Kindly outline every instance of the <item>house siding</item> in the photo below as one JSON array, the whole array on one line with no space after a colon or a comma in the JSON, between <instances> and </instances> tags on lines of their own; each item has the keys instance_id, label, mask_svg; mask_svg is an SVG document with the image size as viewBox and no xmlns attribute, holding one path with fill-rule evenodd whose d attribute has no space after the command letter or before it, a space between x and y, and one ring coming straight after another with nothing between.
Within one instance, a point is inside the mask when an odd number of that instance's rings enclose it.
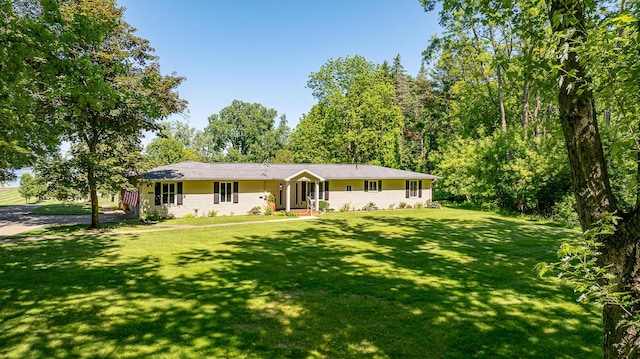
<instances>
[{"instance_id":1,"label":"house siding","mask_svg":"<svg viewBox=\"0 0 640 359\"><path fill-rule=\"evenodd\" d=\"M141 213L156 213L164 217L172 216L179 217L189 214L200 216L207 216L210 211L216 210L218 215L243 215L256 206L266 208L266 196L268 192L275 194L277 209L284 209L286 201L285 197L280 200L279 187L283 183L283 198L286 194L286 183L279 181L158 181L162 183L182 183L182 205L155 205L155 182L142 186L140 199ZM364 192L364 179L342 180L333 180L329 179L329 207L338 210L348 203L351 209L360 210L372 201L379 209L386 209L393 205L396 209L401 201L412 206L419 202L423 203L432 199L432 181L422 179L422 198L406 198L406 180L381 180L382 190L374 192ZM214 182L238 182L238 203L222 203L214 204ZM293 191L296 185L291 181L292 193L291 207L295 208ZM300 197L298 207L304 206L303 198ZM347 185L351 185L352 191L346 191ZM378 178L369 180L379 182ZM308 185L315 186L313 181ZM302 196L300 188L298 196Z\"/></svg>"},{"instance_id":2,"label":"house siding","mask_svg":"<svg viewBox=\"0 0 640 359\"><path fill-rule=\"evenodd\" d=\"M379 209L388 209L392 204L396 209L401 201L409 205L413 206L418 202L425 202L432 199L431 184L431 180L422 180L423 184L422 198L406 198L406 180L382 180L382 190L375 192L365 192L363 179L355 179L353 180L330 180L329 183L330 196L328 201L331 208L338 210L348 203L352 209L359 210L372 201ZM352 191L350 192L346 191L347 185L351 185Z\"/></svg>"},{"instance_id":3,"label":"house siding","mask_svg":"<svg viewBox=\"0 0 640 359\"><path fill-rule=\"evenodd\" d=\"M265 198L266 185L265 181L220 181L221 182L238 182L238 203L222 203L214 204L214 193L213 189L214 183L218 181L183 181L183 205L155 205L154 198L154 184L143 186L141 188L141 213L156 213L164 217L170 216L181 217L190 213L199 216L207 216L210 211L214 210L218 211L216 215L246 214L254 207L258 206L263 207L266 205ZM160 183L176 183L181 181L160 181Z\"/></svg>"}]
</instances>

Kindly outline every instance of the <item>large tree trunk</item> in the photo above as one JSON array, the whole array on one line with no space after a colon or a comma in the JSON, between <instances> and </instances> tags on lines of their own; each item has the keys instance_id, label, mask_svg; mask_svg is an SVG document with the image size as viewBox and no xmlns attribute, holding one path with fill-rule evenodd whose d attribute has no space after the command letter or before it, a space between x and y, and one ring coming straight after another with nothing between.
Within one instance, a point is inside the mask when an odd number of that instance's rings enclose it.
<instances>
[{"instance_id":1,"label":"large tree trunk","mask_svg":"<svg viewBox=\"0 0 640 359\"><path fill-rule=\"evenodd\" d=\"M99 207L97 191L95 183L96 183L94 171L93 164L90 164L87 173L87 177L89 185L90 198L91 204L91 224L90 228L95 229L100 229L99 216Z\"/></svg>"},{"instance_id":2,"label":"large tree trunk","mask_svg":"<svg viewBox=\"0 0 640 359\"><path fill-rule=\"evenodd\" d=\"M571 173L581 226L585 230L590 229L607 214L614 214L618 209L611 188L596 118L593 94L590 89L591 81L579 61L576 48L586 40L585 22L585 10L581 0L550 0L550 18L554 32L560 35L560 49L568 49L561 58L560 76L564 76L561 81L558 98L560 120L568 152ZM609 272L616 277L611 282L614 291L631 293L632 298L640 298L640 253L638 246L640 231L638 211L623 215L617 212L622 218L615 233L602 239L601 254L598 259L598 265L609 268ZM640 345L637 326L624 324L630 317L630 312L639 308L627 308L611 303L604 306L603 311L604 358L638 358ZM568 29L575 30L570 36Z\"/></svg>"}]
</instances>

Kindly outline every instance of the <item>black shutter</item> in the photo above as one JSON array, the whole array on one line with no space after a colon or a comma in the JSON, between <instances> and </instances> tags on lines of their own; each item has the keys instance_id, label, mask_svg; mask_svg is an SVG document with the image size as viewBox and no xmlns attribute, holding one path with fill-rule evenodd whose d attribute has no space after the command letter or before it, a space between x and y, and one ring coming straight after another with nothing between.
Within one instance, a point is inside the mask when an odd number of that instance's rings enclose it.
<instances>
[{"instance_id":1,"label":"black shutter","mask_svg":"<svg viewBox=\"0 0 640 359\"><path fill-rule=\"evenodd\" d=\"M324 200L327 201L329 200L329 183L330 182L326 181L324 183L325 188L324 193Z\"/></svg>"},{"instance_id":2,"label":"black shutter","mask_svg":"<svg viewBox=\"0 0 640 359\"><path fill-rule=\"evenodd\" d=\"M364 182L364 191L367 192L368 192L368 182L366 179Z\"/></svg>"},{"instance_id":3,"label":"black shutter","mask_svg":"<svg viewBox=\"0 0 640 359\"><path fill-rule=\"evenodd\" d=\"M158 181L156 184L155 182L155 205L161 205L161 185Z\"/></svg>"},{"instance_id":4,"label":"black shutter","mask_svg":"<svg viewBox=\"0 0 640 359\"><path fill-rule=\"evenodd\" d=\"M307 184L306 182L302 182L302 201L306 201L307 199L307 194L308 196L307 189Z\"/></svg>"},{"instance_id":5,"label":"black shutter","mask_svg":"<svg viewBox=\"0 0 640 359\"><path fill-rule=\"evenodd\" d=\"M381 192L382 190L382 180L379 180L378 183L378 192Z\"/></svg>"},{"instance_id":6,"label":"black shutter","mask_svg":"<svg viewBox=\"0 0 640 359\"><path fill-rule=\"evenodd\" d=\"M238 182L233 182L233 203L238 203Z\"/></svg>"},{"instance_id":7,"label":"black shutter","mask_svg":"<svg viewBox=\"0 0 640 359\"><path fill-rule=\"evenodd\" d=\"M183 184L182 182L178 182L177 185L177 205L183 205Z\"/></svg>"},{"instance_id":8,"label":"black shutter","mask_svg":"<svg viewBox=\"0 0 640 359\"><path fill-rule=\"evenodd\" d=\"M220 183L218 182L214 182L214 204L219 204L220 202Z\"/></svg>"},{"instance_id":9,"label":"black shutter","mask_svg":"<svg viewBox=\"0 0 640 359\"><path fill-rule=\"evenodd\" d=\"M422 180L420 180L418 181L419 189L419 198L422 198Z\"/></svg>"},{"instance_id":10,"label":"black shutter","mask_svg":"<svg viewBox=\"0 0 640 359\"><path fill-rule=\"evenodd\" d=\"M406 183L406 197L404 198L409 198L410 196L410 181L407 180Z\"/></svg>"}]
</instances>

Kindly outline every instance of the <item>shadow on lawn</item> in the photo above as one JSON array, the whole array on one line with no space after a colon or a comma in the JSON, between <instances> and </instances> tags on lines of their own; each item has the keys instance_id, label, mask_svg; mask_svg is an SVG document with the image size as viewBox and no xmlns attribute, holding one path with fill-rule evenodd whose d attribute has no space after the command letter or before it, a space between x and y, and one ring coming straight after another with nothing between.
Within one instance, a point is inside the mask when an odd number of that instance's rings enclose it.
<instances>
[{"instance_id":1,"label":"shadow on lawn","mask_svg":"<svg viewBox=\"0 0 640 359\"><path fill-rule=\"evenodd\" d=\"M378 213L355 220L323 219L304 225L296 224L272 234L268 225L261 224L264 235L232 235L225 241L226 249L213 250L204 245L175 253L171 264L152 256L127 257L121 250L121 240L139 239L133 236L82 238L0 246L0 356L45 357L69 356L92 357L181 357L381 357L404 358L529 357L600 357L601 337L595 310L574 304L573 292L537 278L532 268L535 263L554 258L560 232L489 216L485 221L428 220Z\"/></svg>"}]
</instances>

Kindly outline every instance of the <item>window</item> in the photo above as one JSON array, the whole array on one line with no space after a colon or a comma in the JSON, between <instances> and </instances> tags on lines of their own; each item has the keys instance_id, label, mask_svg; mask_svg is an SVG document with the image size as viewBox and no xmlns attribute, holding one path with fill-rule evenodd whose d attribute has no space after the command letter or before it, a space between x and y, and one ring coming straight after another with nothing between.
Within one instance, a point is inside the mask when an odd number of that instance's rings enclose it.
<instances>
[{"instance_id":1,"label":"window","mask_svg":"<svg viewBox=\"0 0 640 359\"><path fill-rule=\"evenodd\" d=\"M159 182L155 184L155 205L183 205L183 182L173 183L159 183Z\"/></svg>"},{"instance_id":2,"label":"window","mask_svg":"<svg viewBox=\"0 0 640 359\"><path fill-rule=\"evenodd\" d=\"M406 182L406 198L421 198L422 196L422 181L418 180L409 180L407 181Z\"/></svg>"},{"instance_id":3,"label":"window","mask_svg":"<svg viewBox=\"0 0 640 359\"><path fill-rule=\"evenodd\" d=\"M368 184L368 191L371 192L377 192L377 182L375 181L369 181Z\"/></svg>"},{"instance_id":4,"label":"window","mask_svg":"<svg viewBox=\"0 0 640 359\"><path fill-rule=\"evenodd\" d=\"M352 185L348 184L350 185L346 185L346 190L347 192L351 192L352 190Z\"/></svg>"},{"instance_id":5,"label":"window","mask_svg":"<svg viewBox=\"0 0 640 359\"><path fill-rule=\"evenodd\" d=\"M238 203L239 197L238 189L239 187L238 182L213 182L214 192L214 204L225 203Z\"/></svg>"},{"instance_id":6,"label":"window","mask_svg":"<svg viewBox=\"0 0 640 359\"><path fill-rule=\"evenodd\" d=\"M165 183L163 184L162 185L162 204L167 204L171 205L175 204L175 183Z\"/></svg>"},{"instance_id":7,"label":"window","mask_svg":"<svg viewBox=\"0 0 640 359\"><path fill-rule=\"evenodd\" d=\"M232 196L233 192L232 187L232 183L230 182L221 182L220 185L220 202L223 203L231 203L232 201Z\"/></svg>"},{"instance_id":8,"label":"window","mask_svg":"<svg viewBox=\"0 0 640 359\"><path fill-rule=\"evenodd\" d=\"M367 192L381 192L382 190L382 182L381 180L375 181L371 181L365 180L364 183L364 191Z\"/></svg>"}]
</instances>

